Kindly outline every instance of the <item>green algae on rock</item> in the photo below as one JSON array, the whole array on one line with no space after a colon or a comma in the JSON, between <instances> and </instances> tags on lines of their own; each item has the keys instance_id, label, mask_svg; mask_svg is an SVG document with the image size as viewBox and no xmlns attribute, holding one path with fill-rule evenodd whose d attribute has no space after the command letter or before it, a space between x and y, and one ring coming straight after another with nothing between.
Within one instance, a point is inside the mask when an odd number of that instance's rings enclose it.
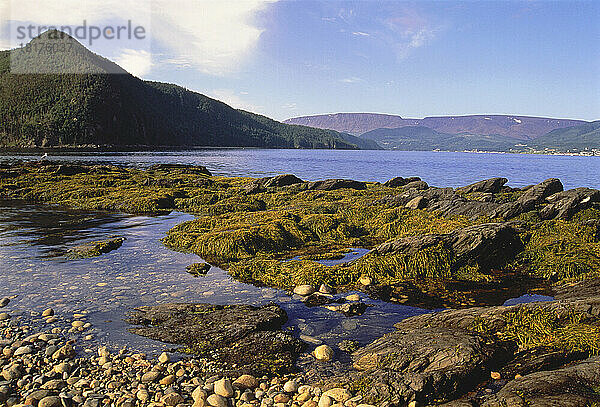
<instances>
[{"instance_id":1,"label":"green algae on rock","mask_svg":"<svg viewBox=\"0 0 600 407\"><path fill-rule=\"evenodd\" d=\"M43 162L5 165L0 168L0 198L23 199L80 208L156 214L177 210L195 214L197 219L175 226L163 241L172 249L193 253L244 281L288 289L300 284L327 284L341 288L367 289L357 282L363 274L373 281L372 291L389 286L388 294L409 283L421 293L415 297L443 298L441 305L464 306L470 301L457 300L446 283L480 285L489 291L510 281L531 280L527 286L538 280L553 281L594 277L600 267L600 248L598 223L600 218L600 192L586 188L564 191L559 180L553 178L523 189L504 186L504 178L487 180L459 189L375 183L359 183L348 180L327 180L323 182L307 182L290 175L260 179L212 176L204 167L161 165L143 169L108 166L72 166ZM352 247L372 250L364 256L347 263L325 266L318 260L335 257ZM474 236L480 236L475 250L468 249ZM494 235L496 227L503 229L498 238ZM419 198L418 210L410 203ZM404 292L396 300L404 301Z\"/></svg>"},{"instance_id":2,"label":"green algae on rock","mask_svg":"<svg viewBox=\"0 0 600 407\"><path fill-rule=\"evenodd\" d=\"M105 240L89 242L81 245L76 246L68 250L65 256L70 259L78 259L96 257L119 248L126 239L122 237L118 237Z\"/></svg>"}]
</instances>

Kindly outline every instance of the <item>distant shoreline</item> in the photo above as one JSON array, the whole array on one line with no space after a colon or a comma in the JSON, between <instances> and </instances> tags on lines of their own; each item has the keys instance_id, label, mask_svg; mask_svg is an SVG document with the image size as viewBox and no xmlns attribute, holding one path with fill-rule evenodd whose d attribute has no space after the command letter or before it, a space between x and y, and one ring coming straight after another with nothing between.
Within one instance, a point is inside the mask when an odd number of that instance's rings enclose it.
<instances>
[{"instance_id":1,"label":"distant shoreline","mask_svg":"<svg viewBox=\"0 0 600 407\"><path fill-rule=\"evenodd\" d=\"M92 147L0 147L0 154L12 153L21 154L52 153L111 153L152 152L175 152L201 150L219 150L224 149L233 150L238 149L247 150L245 149L258 150L262 149L271 150L317 150L348 151L347 149L338 149L300 148L240 146L187 146L183 147L173 146L160 146L156 147L148 146L136 146ZM383 151L426 152L461 153L490 154L518 154L531 155L564 156L600 157L600 150L595 150L584 152L564 152L558 151L554 152L546 151L491 151L469 150L410 150L388 149L379 150L361 149L353 149L349 151Z\"/></svg>"}]
</instances>

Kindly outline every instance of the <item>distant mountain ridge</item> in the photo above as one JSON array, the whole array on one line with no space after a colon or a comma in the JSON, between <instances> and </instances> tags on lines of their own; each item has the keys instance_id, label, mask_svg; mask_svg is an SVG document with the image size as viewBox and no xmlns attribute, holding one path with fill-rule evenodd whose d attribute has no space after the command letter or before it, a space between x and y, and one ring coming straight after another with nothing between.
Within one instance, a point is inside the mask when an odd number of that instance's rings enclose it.
<instances>
[{"instance_id":1,"label":"distant mountain ridge","mask_svg":"<svg viewBox=\"0 0 600 407\"><path fill-rule=\"evenodd\" d=\"M285 120L284 123L302 125L345 132L356 135L361 135L370 131L382 128L397 128L411 126L427 127L437 132L458 135L495 136L509 137L518 140L531 140L541 136L555 129L589 123L581 120L547 118L516 115L477 115L428 117L421 119L410 119L395 115L371 113L336 113L330 114L298 117Z\"/></svg>"},{"instance_id":2,"label":"distant mountain ridge","mask_svg":"<svg viewBox=\"0 0 600 407\"><path fill-rule=\"evenodd\" d=\"M48 31L29 42L29 47L0 52L0 147L28 148L43 147L131 146L172 147L199 147L204 146L290 148L337 148L342 149L379 148L375 142L332 131L282 123L257 114L235 109L217 100L172 84L145 81L133 76L111 61L93 53L73 38L58 31ZM38 52L47 49L60 50L55 52Z\"/></svg>"}]
</instances>

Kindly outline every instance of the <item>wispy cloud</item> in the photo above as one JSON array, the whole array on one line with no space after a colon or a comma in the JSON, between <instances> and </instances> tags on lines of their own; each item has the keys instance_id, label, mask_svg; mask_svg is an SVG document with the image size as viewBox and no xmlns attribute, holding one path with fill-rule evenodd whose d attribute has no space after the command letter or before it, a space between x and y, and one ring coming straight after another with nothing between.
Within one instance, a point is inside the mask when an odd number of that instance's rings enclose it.
<instances>
[{"instance_id":1,"label":"wispy cloud","mask_svg":"<svg viewBox=\"0 0 600 407\"><path fill-rule=\"evenodd\" d=\"M354 31L352 34L356 36L362 36L369 37L370 35L369 33L361 31Z\"/></svg>"},{"instance_id":2,"label":"wispy cloud","mask_svg":"<svg viewBox=\"0 0 600 407\"><path fill-rule=\"evenodd\" d=\"M384 37L389 44L395 49L397 56L401 59L405 58L414 50L422 47L428 44L435 39L444 28L444 26L435 22L428 16L422 13L416 7L406 7L397 14L384 19L383 24L386 29Z\"/></svg>"},{"instance_id":3,"label":"wispy cloud","mask_svg":"<svg viewBox=\"0 0 600 407\"><path fill-rule=\"evenodd\" d=\"M344 78L339 80L339 82L350 84L358 83L363 81L361 78L357 77L347 77L349 78Z\"/></svg>"}]
</instances>

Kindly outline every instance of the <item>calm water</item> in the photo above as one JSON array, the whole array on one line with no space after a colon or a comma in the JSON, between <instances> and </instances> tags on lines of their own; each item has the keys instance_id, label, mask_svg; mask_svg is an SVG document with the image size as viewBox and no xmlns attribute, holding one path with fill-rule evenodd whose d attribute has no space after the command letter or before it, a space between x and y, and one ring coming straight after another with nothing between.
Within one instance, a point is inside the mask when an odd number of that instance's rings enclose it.
<instances>
[{"instance_id":1,"label":"calm water","mask_svg":"<svg viewBox=\"0 0 600 407\"><path fill-rule=\"evenodd\" d=\"M88 312L85 320L94 324L92 329L73 336L79 339L91 333L95 339L84 343L94 344L98 343L117 348L127 345L151 353L158 353L165 345L128 333L124 319L128 311L138 306L172 302L205 302L217 304L243 303L260 305L273 301L281 305L288 313L289 321L287 326L298 334L308 335L334 346L344 339L359 340L362 344L367 343L393 329L393 324L407 317L429 311L364 298L364 302L373 305L361 316L348 318L338 313L319 307L310 308L284 291L240 283L218 268L212 268L206 276L194 277L184 271L187 265L201 260L198 256L170 251L160 241L170 228L194 217L180 212L158 217L116 215L98 212L64 210L57 207L0 202L0 296L16 296L7 307L12 314L25 316L38 314L51 306L62 319L50 326L69 326L74 313ZM108 238L117 235L127 238L121 248L93 259L67 260L63 255L68 248L88 241ZM348 254L348 261L365 252L359 250Z\"/></svg>"},{"instance_id":2,"label":"calm water","mask_svg":"<svg viewBox=\"0 0 600 407\"><path fill-rule=\"evenodd\" d=\"M600 188L600 157L548 156L542 155L429 152L376 151L308 150L217 149L208 149L182 152L102 153L51 155L51 160L66 161L111 163L124 165L147 166L158 163L204 164L213 174L233 176L254 176L259 177L283 173L293 173L307 181L328 178L350 178L366 181L385 181L395 176L419 176L431 185L456 187L494 176L502 176L510 179L509 184L515 186L525 186L552 177L560 178L567 189L582 186ZM40 156L24 155L4 155L0 154L0 163L21 159L35 160Z\"/></svg>"},{"instance_id":3,"label":"calm water","mask_svg":"<svg viewBox=\"0 0 600 407\"><path fill-rule=\"evenodd\" d=\"M185 266L202 260L194 255L174 252L164 247L160 241L171 227L193 217L180 213L157 217L132 216L97 212L64 210L56 207L0 202L0 296L16 296L7 308L11 313L25 315L38 313L51 306L63 317L54 325L67 327L73 314L87 312L86 318L94 327L83 334L93 334L90 344L100 343L115 347L129 345L154 354L166 345L129 334L123 319L128 311L138 306L169 302L249 303L259 305L273 300L285 308L289 316L288 328L333 345L344 339L358 340L364 344L393 329L393 324L409 316L427 312L421 309L366 299L371 306L363 316L348 318L320 307L309 308L283 291L256 287L235 281L222 270L214 268L204 277L195 278L185 272ZM550 177L561 178L566 188L585 186L600 188L600 158L529 155L381 151L213 149L184 152L85 154L70 154L51 156L52 160L85 163L96 162L143 167L158 163L202 164L218 175L264 176L285 173L293 173L307 180L330 178L350 178L369 181L384 181L395 176L418 176L435 186L458 186L494 176L506 176L512 186L528 185ZM68 248L87 241L107 238L116 235L123 236L127 239L120 249L94 259L67 260L62 256ZM36 160L39 156L23 155L0 155L0 163L18 160ZM541 301L549 299L525 296L516 302ZM349 257L363 254L359 250Z\"/></svg>"}]
</instances>

